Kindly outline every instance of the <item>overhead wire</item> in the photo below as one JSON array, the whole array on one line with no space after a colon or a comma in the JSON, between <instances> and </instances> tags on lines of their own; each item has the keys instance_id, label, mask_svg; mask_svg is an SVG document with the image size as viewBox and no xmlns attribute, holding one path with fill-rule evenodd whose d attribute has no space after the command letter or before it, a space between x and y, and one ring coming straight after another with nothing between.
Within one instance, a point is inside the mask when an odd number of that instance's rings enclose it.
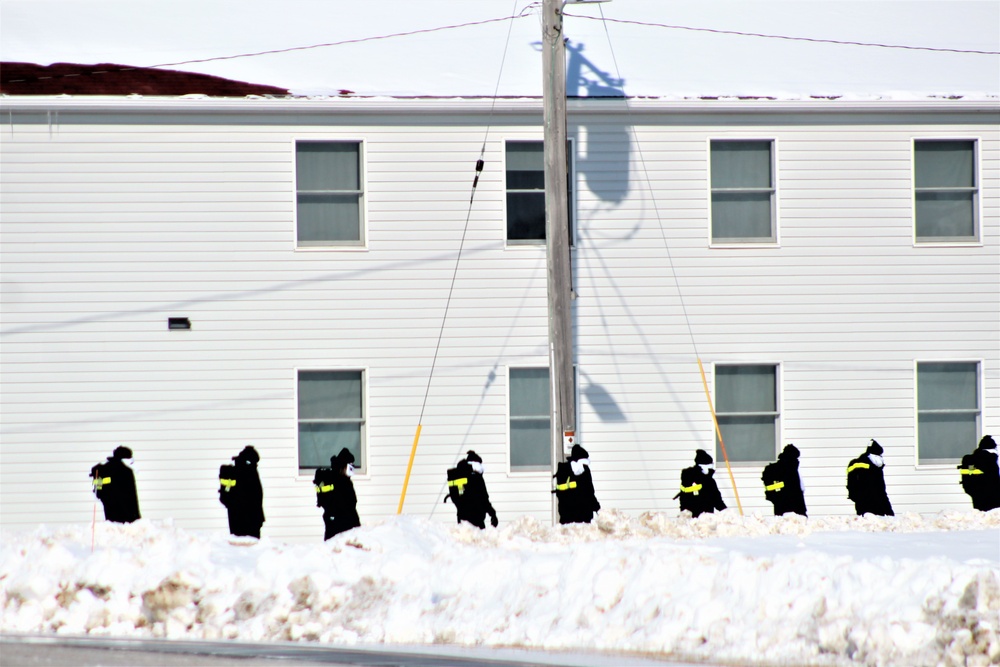
<instances>
[{"instance_id":1,"label":"overhead wire","mask_svg":"<svg viewBox=\"0 0 1000 667\"><path fill-rule=\"evenodd\" d=\"M194 59L143 66L134 66L57 75L12 79L5 83L22 83L30 81L76 77L170 67L280 54L397 38L477 26L523 18L531 15L540 3L532 1L518 12L514 11L507 16L409 31L342 40L338 41ZM667 29L710 33L714 34L826 44L947 53L981 55L1000 55L1000 51L994 51L906 45L792 36L669 24L624 19L606 18L600 8L601 16L597 17L563 12L564 16L582 19Z\"/></svg>"},{"instance_id":2,"label":"overhead wire","mask_svg":"<svg viewBox=\"0 0 1000 667\"><path fill-rule=\"evenodd\" d=\"M725 461L740 514L743 514L742 506L725 447L723 438L709 390L703 366L677 273L655 195L652 188L648 170L636 130L631 108L623 86L622 91L629 122L644 178L648 188L654 212L656 216L667 258L667 263L670 268L682 313L697 362L703 386L714 426ZM607 23L603 24L616 74L619 81L623 81ZM598 5L602 18L603 9Z\"/></svg>"},{"instance_id":3,"label":"overhead wire","mask_svg":"<svg viewBox=\"0 0 1000 667\"><path fill-rule=\"evenodd\" d=\"M397 510L397 514L401 514L422 428L422 424L433 378L438 359L446 323L457 279L461 258L468 232L473 203L479 180L485 164L485 152L494 115L497 98L510 41L514 18L520 17L513 14L509 18L510 22L501 59L500 66L481 148L475 167L475 175L471 188L469 204L446 300L445 308L439 330L416 429ZM525 15L526 11L532 8L536 2L523 8L520 15ZM513 1L515 10L518 0Z\"/></svg>"},{"instance_id":4,"label":"overhead wire","mask_svg":"<svg viewBox=\"0 0 1000 667\"><path fill-rule=\"evenodd\" d=\"M980 55L1000 55L1000 51L993 51L905 45L805 37L739 31L687 26L656 23L624 19L606 18L603 14L603 9L599 7L602 16L598 17L566 13L564 15L569 17L608 22L686 31L702 32L725 35L761 38L849 46L874 47L879 48Z\"/></svg>"}]
</instances>

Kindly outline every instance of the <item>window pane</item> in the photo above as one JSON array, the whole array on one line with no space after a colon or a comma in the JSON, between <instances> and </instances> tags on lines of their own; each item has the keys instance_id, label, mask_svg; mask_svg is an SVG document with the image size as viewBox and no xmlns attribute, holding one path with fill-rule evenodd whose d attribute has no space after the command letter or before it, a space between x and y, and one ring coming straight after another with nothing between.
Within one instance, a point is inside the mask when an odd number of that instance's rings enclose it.
<instances>
[{"instance_id":1,"label":"window pane","mask_svg":"<svg viewBox=\"0 0 1000 667\"><path fill-rule=\"evenodd\" d=\"M918 410L961 410L978 409L977 363L920 363L918 367Z\"/></svg>"},{"instance_id":2,"label":"window pane","mask_svg":"<svg viewBox=\"0 0 1000 667\"><path fill-rule=\"evenodd\" d=\"M545 241L545 198L544 193L507 193L507 238L512 241L534 240Z\"/></svg>"},{"instance_id":3,"label":"window pane","mask_svg":"<svg viewBox=\"0 0 1000 667\"><path fill-rule=\"evenodd\" d=\"M512 417L533 416L544 416L547 420L550 411L549 378L548 368L537 368L517 369L511 368L510 373L510 409Z\"/></svg>"},{"instance_id":4,"label":"window pane","mask_svg":"<svg viewBox=\"0 0 1000 667\"><path fill-rule=\"evenodd\" d=\"M538 368L516 369L512 368L509 375L510 427L510 469L527 469L548 470L551 466L551 437L549 407L549 372L547 368Z\"/></svg>"},{"instance_id":5,"label":"window pane","mask_svg":"<svg viewBox=\"0 0 1000 667\"><path fill-rule=\"evenodd\" d=\"M967 238L975 236L974 210L974 197L972 192L953 193L947 192L917 192L916 197L916 233L918 237L958 237Z\"/></svg>"},{"instance_id":6,"label":"window pane","mask_svg":"<svg viewBox=\"0 0 1000 667\"><path fill-rule=\"evenodd\" d=\"M772 239L771 193L713 193L712 198L712 237L714 241L726 239Z\"/></svg>"},{"instance_id":7,"label":"window pane","mask_svg":"<svg viewBox=\"0 0 1000 667\"><path fill-rule=\"evenodd\" d=\"M539 172L544 172L544 142L508 142L506 146L506 167L508 174L507 188L513 188L524 187L511 184L510 173ZM543 183L537 187L544 187Z\"/></svg>"},{"instance_id":8,"label":"window pane","mask_svg":"<svg viewBox=\"0 0 1000 667\"><path fill-rule=\"evenodd\" d=\"M358 195L317 195L299 194L298 199L298 241L300 245L316 245L338 241L361 241L360 222L360 203Z\"/></svg>"},{"instance_id":9,"label":"window pane","mask_svg":"<svg viewBox=\"0 0 1000 667\"><path fill-rule=\"evenodd\" d=\"M771 188L771 143L767 141L719 141L711 143L711 185L712 189L723 188Z\"/></svg>"},{"instance_id":10,"label":"window pane","mask_svg":"<svg viewBox=\"0 0 1000 667\"><path fill-rule=\"evenodd\" d=\"M326 419L362 419L362 371L310 371L300 373L298 397L299 420Z\"/></svg>"},{"instance_id":11,"label":"window pane","mask_svg":"<svg viewBox=\"0 0 1000 667\"><path fill-rule=\"evenodd\" d=\"M337 424L323 423L299 423L299 468L329 467L331 458L340 452L342 448L346 447L354 454L356 467L360 469L364 467L361 452L361 433L362 425L357 423L341 423Z\"/></svg>"},{"instance_id":12,"label":"window pane","mask_svg":"<svg viewBox=\"0 0 1000 667\"><path fill-rule=\"evenodd\" d=\"M971 452L976 446L978 438L978 425L977 414L920 414L919 419L918 435L919 449L919 463L926 463L935 460L959 460L963 455Z\"/></svg>"},{"instance_id":13,"label":"window pane","mask_svg":"<svg viewBox=\"0 0 1000 667\"><path fill-rule=\"evenodd\" d=\"M776 368L772 365L746 365L744 366L717 366L715 374L716 378L716 411L722 413L776 412Z\"/></svg>"},{"instance_id":14,"label":"window pane","mask_svg":"<svg viewBox=\"0 0 1000 667\"><path fill-rule=\"evenodd\" d=\"M921 141L915 143L915 182L917 188L940 187L971 187L975 186L974 171L974 141Z\"/></svg>"},{"instance_id":15,"label":"window pane","mask_svg":"<svg viewBox=\"0 0 1000 667\"><path fill-rule=\"evenodd\" d=\"M730 461L772 461L776 456L776 447L777 439L775 419L771 417L723 417L718 417L719 425ZM716 461L723 460L722 451L716 438Z\"/></svg>"},{"instance_id":16,"label":"window pane","mask_svg":"<svg viewBox=\"0 0 1000 667\"><path fill-rule=\"evenodd\" d=\"M516 420L511 422L511 443L510 462L511 468L531 468L548 470L551 466L551 449L549 419Z\"/></svg>"},{"instance_id":17,"label":"window pane","mask_svg":"<svg viewBox=\"0 0 1000 667\"><path fill-rule=\"evenodd\" d=\"M350 190L355 191L360 189L359 162L360 146L356 143L299 143L296 147L296 169L297 187L298 191L321 190Z\"/></svg>"}]
</instances>

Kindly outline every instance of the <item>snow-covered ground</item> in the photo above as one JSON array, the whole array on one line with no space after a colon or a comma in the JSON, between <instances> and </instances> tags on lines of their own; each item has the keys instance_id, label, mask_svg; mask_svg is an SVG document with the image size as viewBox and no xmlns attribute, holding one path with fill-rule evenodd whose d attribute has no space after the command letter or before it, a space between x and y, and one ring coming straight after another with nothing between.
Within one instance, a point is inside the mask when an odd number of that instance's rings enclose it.
<instances>
[{"instance_id":1,"label":"snow-covered ground","mask_svg":"<svg viewBox=\"0 0 1000 667\"><path fill-rule=\"evenodd\" d=\"M285 640L335 643L445 644L623 651L752 664L994 665L1000 663L1000 510L893 517L742 517L731 510L697 519L649 513L634 517L606 510L593 525L550 527L526 517L486 531L406 516L357 529L323 544L289 545L265 539L251 546L231 545L226 535L193 533L166 523L144 520L127 526L106 523L4 534L0 558L1 631L204 639Z\"/></svg>"}]
</instances>

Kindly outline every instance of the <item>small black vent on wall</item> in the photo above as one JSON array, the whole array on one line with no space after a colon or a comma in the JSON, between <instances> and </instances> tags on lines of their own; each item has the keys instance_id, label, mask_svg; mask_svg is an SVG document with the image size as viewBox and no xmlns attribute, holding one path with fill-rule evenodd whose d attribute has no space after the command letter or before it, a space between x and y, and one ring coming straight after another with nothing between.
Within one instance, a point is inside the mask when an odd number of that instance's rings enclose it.
<instances>
[{"instance_id":1,"label":"small black vent on wall","mask_svg":"<svg viewBox=\"0 0 1000 667\"><path fill-rule=\"evenodd\" d=\"M191 323L189 318L185 317L170 317L168 320L168 330L191 330Z\"/></svg>"}]
</instances>

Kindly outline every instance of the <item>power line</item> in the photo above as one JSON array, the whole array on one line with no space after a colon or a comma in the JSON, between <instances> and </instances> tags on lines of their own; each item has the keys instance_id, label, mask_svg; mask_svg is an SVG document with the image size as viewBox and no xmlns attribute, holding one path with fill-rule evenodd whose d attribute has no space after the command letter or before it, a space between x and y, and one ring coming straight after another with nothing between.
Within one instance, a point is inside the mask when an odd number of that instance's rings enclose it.
<instances>
[{"instance_id":1,"label":"power line","mask_svg":"<svg viewBox=\"0 0 1000 667\"><path fill-rule=\"evenodd\" d=\"M566 13L565 16L590 20L670 29L719 34L805 42L852 46L877 47L882 48L966 54L993 55L1000 55L1000 51L990 51L929 47L851 41L778 35L676 25L654 23L631 20L589 16Z\"/></svg>"},{"instance_id":2,"label":"power line","mask_svg":"<svg viewBox=\"0 0 1000 667\"><path fill-rule=\"evenodd\" d=\"M220 56L143 66L126 67L88 72L84 75L92 75L134 71L142 69L153 69L244 58L279 54L375 41L482 25L522 18L531 14L539 3L531 3L523 8L520 13L508 16L477 21L382 35L344 40L333 42ZM33 80L54 79L80 76L84 74L78 72L70 74L35 77L7 81L7 83L20 83Z\"/></svg>"},{"instance_id":3,"label":"power line","mask_svg":"<svg viewBox=\"0 0 1000 667\"><path fill-rule=\"evenodd\" d=\"M290 52L374 41L429 33L488 24L522 18L529 15L535 7L535 2L524 8L519 14L484 20L397 33L303 46L215 57L154 65L149 68L167 67L249 57L286 53Z\"/></svg>"}]
</instances>

